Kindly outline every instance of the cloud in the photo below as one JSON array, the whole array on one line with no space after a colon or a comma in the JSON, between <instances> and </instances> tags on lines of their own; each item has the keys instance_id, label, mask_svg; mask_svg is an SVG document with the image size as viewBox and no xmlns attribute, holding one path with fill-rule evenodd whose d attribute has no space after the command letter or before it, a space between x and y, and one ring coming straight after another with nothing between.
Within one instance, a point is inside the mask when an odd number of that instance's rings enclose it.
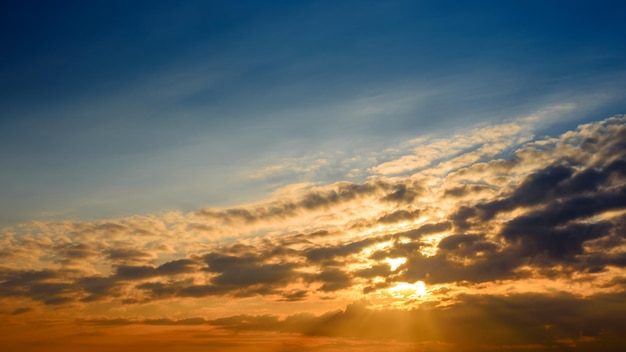
<instances>
[{"instance_id":1,"label":"cloud","mask_svg":"<svg viewBox=\"0 0 626 352\"><path fill-rule=\"evenodd\" d=\"M320 262L326 260L331 260L337 257L344 257L350 255L359 253L362 249L379 241L377 238L367 238L367 239L331 247L310 248L304 254L309 261L314 262Z\"/></svg>"},{"instance_id":2,"label":"cloud","mask_svg":"<svg viewBox=\"0 0 626 352\"><path fill-rule=\"evenodd\" d=\"M130 262L143 261L147 258L151 258L151 254L144 251L132 248L112 248L106 250L107 258L115 262Z\"/></svg>"},{"instance_id":3,"label":"cloud","mask_svg":"<svg viewBox=\"0 0 626 352\"><path fill-rule=\"evenodd\" d=\"M454 350L467 351L476 351L493 348L529 351L537 349L568 350L573 343L582 351L608 351L626 346L626 340L623 336L622 316L626 313L626 306L623 293L593 296L591 300L561 292L549 294L516 294L505 296L483 295L461 295L453 305L442 307L430 305L408 310L380 309L371 309L365 301L349 304L345 309L330 311L320 315L300 313L283 317L269 314L261 315L244 314L212 319L206 319L198 317L178 320L164 319L129 320L125 319L99 319L86 321L91 324L102 325L125 325L134 324L157 325L207 325L236 332L257 331L272 331L286 333L295 333L307 336L392 340L417 343L434 342L450 345Z\"/></svg>"},{"instance_id":4,"label":"cloud","mask_svg":"<svg viewBox=\"0 0 626 352\"><path fill-rule=\"evenodd\" d=\"M3 314L12 319L31 319L50 314L52 307L89 320L121 325L141 324L156 326L204 324L232 331L260 331L343 338L372 337L418 343L434 340L454 344L453 334L462 334L470 349L485 344L503 344L517 348L533 345L566 349L566 341L590 348L624 343L609 332L620 331L609 308L620 311L624 308L610 300L620 298L624 291L626 208L626 119L620 116L581 126L560 136L526 141L502 154L488 154L474 144L512 138L504 128L477 130L428 167L390 178L374 175L361 183L343 182L326 185L295 187L289 192L279 192L265 202L221 209L202 209L186 214L178 212L94 221L31 222L2 230L3 253L0 262L0 299L12 307ZM201 310L208 318L179 314L173 307ZM566 318L573 309L575 324L541 313L541 308ZM382 329L400 319L409 323L395 332ZM350 304L345 311L332 309L365 298L372 305ZM478 335L480 329L491 332L482 340ZM98 307L103 310L98 317L90 312ZM589 312L595 309L603 314L600 318ZM149 310L156 312L148 318L142 314ZM446 326L437 332L432 326Z\"/></svg>"},{"instance_id":5,"label":"cloud","mask_svg":"<svg viewBox=\"0 0 626 352\"><path fill-rule=\"evenodd\" d=\"M224 210L204 209L198 211L198 216L219 221L226 224L237 223L251 224L261 221L272 221L299 216L306 212L327 210L332 207L362 198L373 196L379 193L393 200L398 197L402 198L406 192L403 185L395 185L381 181L371 183L357 184L346 182L337 183L328 187L313 188L301 193L293 200L277 201L250 208L233 208ZM385 195L385 191L391 192Z\"/></svg>"},{"instance_id":6,"label":"cloud","mask_svg":"<svg viewBox=\"0 0 626 352\"><path fill-rule=\"evenodd\" d=\"M204 270L218 274L211 281L218 286L245 287L258 284L273 284L281 281L285 281L294 276L293 268L296 266L290 263L274 264L260 264L257 257L247 256L240 257L232 256L223 256L216 253L212 253L203 258L209 267Z\"/></svg>"},{"instance_id":7,"label":"cloud","mask_svg":"<svg viewBox=\"0 0 626 352\"><path fill-rule=\"evenodd\" d=\"M18 315L30 312L33 309L29 307L21 307L23 308L18 308L12 311L11 314L12 315Z\"/></svg>"},{"instance_id":8,"label":"cloud","mask_svg":"<svg viewBox=\"0 0 626 352\"><path fill-rule=\"evenodd\" d=\"M424 168L456 158L478 152L479 158L492 157L532 137L532 117L513 122L490 127L476 129L466 134L458 134L444 139L440 138L425 141L421 139L415 142L420 144L413 149L413 154L400 157L396 160L385 162L372 168L375 173L386 175L400 174Z\"/></svg>"},{"instance_id":9,"label":"cloud","mask_svg":"<svg viewBox=\"0 0 626 352\"><path fill-rule=\"evenodd\" d=\"M315 276L316 281L321 281L323 284L319 289L324 292L330 292L335 291L346 288L351 286L350 276L341 270L336 268L330 268L321 272Z\"/></svg>"}]
</instances>

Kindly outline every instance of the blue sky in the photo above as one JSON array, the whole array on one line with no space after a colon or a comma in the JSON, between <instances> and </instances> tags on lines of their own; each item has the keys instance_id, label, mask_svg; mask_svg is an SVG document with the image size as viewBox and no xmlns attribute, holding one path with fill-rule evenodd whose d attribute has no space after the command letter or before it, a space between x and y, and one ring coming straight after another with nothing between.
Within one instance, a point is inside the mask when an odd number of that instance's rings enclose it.
<instances>
[{"instance_id":1,"label":"blue sky","mask_svg":"<svg viewBox=\"0 0 626 352\"><path fill-rule=\"evenodd\" d=\"M4 47L0 60L0 226L34 219L103 218L172 210L190 211L202 207L230 205L262 199L280 187L301 182L328 183L345 180L361 181L370 176L369 168L403 153L406 141L425 136L446 136L479 126L500 123L542 112L534 133L555 135L583 122L600 119L626 111L626 31L622 17L625 5L619 1L424 2L420 1L176 1L74 1L3 1L0 7L0 39Z\"/></svg>"}]
</instances>

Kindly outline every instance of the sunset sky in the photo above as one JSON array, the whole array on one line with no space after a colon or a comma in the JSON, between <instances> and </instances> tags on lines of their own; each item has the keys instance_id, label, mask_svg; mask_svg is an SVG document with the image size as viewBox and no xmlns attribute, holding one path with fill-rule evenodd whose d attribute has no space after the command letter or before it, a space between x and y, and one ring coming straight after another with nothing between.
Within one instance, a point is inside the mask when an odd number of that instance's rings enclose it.
<instances>
[{"instance_id":1,"label":"sunset sky","mask_svg":"<svg viewBox=\"0 0 626 352\"><path fill-rule=\"evenodd\" d=\"M5 351L268 351L612 351L626 348L626 9L621 1L56 1L6 0L0 2L0 333L0 344Z\"/></svg>"}]
</instances>

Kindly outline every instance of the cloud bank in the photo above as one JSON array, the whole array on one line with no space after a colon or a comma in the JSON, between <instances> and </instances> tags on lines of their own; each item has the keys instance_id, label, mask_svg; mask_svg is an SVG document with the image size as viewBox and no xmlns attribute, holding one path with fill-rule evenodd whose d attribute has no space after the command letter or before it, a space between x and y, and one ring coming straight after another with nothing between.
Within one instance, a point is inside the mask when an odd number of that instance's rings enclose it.
<instances>
[{"instance_id":1,"label":"cloud bank","mask_svg":"<svg viewBox=\"0 0 626 352\"><path fill-rule=\"evenodd\" d=\"M183 325L205 330L213 339L231 332L278 336L291 342L281 346L305 349L312 346L293 342L293 337L339 339L317 350L339 349L334 343L356 346L353 339L375 339L377 344L396 340L404 350L483 350L487 348L526 350L612 350L625 347L623 318L626 250L626 117L618 116L583 125L556 137L534 138L528 131L532 118L475 129L462 136L420 142L405 154L371 167L366 181L295 187L263 202L222 209L202 209L186 214L177 212L94 221L34 221L3 229L0 235L0 300L6 333L25 323L46 330L52 322L70 327L62 331L110 334L110 329L136 326L174 329ZM7 340L18 347L23 342L18 335ZM235 344L231 350L245 350L253 347Z\"/></svg>"}]
</instances>

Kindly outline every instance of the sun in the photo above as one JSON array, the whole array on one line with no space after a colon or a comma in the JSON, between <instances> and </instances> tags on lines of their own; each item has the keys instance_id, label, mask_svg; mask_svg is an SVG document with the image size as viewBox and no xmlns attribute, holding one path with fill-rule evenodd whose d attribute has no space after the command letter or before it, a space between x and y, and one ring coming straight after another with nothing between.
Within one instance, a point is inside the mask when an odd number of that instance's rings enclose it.
<instances>
[{"instance_id":1,"label":"sun","mask_svg":"<svg viewBox=\"0 0 626 352\"><path fill-rule=\"evenodd\" d=\"M422 281L418 281L414 284L413 284L415 291L415 293L419 296L423 296L427 294L426 286L424 282Z\"/></svg>"}]
</instances>

